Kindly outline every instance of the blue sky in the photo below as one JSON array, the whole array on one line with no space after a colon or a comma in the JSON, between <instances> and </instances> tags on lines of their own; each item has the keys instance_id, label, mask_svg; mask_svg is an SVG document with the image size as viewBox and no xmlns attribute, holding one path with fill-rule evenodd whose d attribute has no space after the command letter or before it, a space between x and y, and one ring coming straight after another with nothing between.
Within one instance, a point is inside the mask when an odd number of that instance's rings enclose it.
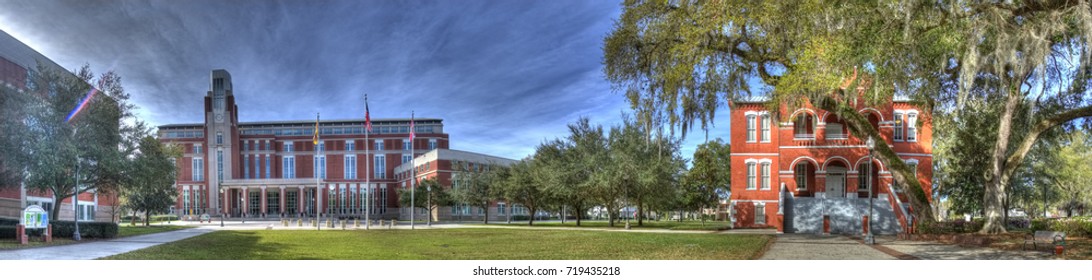
<instances>
[{"instance_id":1,"label":"blue sky","mask_svg":"<svg viewBox=\"0 0 1092 280\"><path fill-rule=\"evenodd\" d=\"M74 69L88 62L96 73L112 69L120 74L141 119L154 125L201 122L202 98L206 93L211 69L227 69L232 75L241 121L310 120L320 111L324 119L363 118L362 94L368 93L373 118L404 118L415 110L417 116L443 118L453 148L519 159L532 153L537 143L567 134L566 125L584 115L605 126L618 123L629 108L621 92L614 92L602 73L602 41L622 9L616 1L124 1L28 1L0 0L0 28L67 68ZM728 109L721 109L708 138L728 138ZM688 158L705 135L699 131L684 141L683 154Z\"/></svg>"}]
</instances>

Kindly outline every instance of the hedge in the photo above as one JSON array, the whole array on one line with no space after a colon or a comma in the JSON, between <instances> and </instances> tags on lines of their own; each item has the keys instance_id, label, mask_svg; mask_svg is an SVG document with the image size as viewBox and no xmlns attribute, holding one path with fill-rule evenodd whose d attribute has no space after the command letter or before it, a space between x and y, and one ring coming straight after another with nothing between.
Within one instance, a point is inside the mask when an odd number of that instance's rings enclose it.
<instances>
[{"instance_id":1,"label":"hedge","mask_svg":"<svg viewBox=\"0 0 1092 280\"><path fill-rule=\"evenodd\" d=\"M113 238L117 236L118 232L118 225L111 222L80 222L79 226L81 237L86 238ZM51 221L53 232L53 237L72 237L74 230L74 222L70 221Z\"/></svg>"},{"instance_id":2,"label":"hedge","mask_svg":"<svg viewBox=\"0 0 1092 280\"><path fill-rule=\"evenodd\" d=\"M5 218L0 217L0 226L12 226L17 225L21 222L20 221L19 219Z\"/></svg>"},{"instance_id":3,"label":"hedge","mask_svg":"<svg viewBox=\"0 0 1092 280\"><path fill-rule=\"evenodd\" d=\"M1031 230L1036 231L1044 230L1065 232L1069 236L1079 236L1092 237L1092 220L1088 217L1078 217L1076 218L1041 219L1036 219L1031 221Z\"/></svg>"},{"instance_id":4,"label":"hedge","mask_svg":"<svg viewBox=\"0 0 1092 280\"><path fill-rule=\"evenodd\" d=\"M16 237L16 233L17 229L16 226L4 225L0 225L0 239L13 239Z\"/></svg>"}]
</instances>

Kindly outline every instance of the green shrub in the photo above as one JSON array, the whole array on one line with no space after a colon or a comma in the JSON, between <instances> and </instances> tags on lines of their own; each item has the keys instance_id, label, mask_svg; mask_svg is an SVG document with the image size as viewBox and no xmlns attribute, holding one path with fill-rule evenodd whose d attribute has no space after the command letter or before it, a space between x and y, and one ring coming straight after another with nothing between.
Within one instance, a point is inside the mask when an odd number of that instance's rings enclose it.
<instances>
[{"instance_id":1,"label":"green shrub","mask_svg":"<svg viewBox=\"0 0 1092 280\"><path fill-rule=\"evenodd\" d=\"M526 215L513 215L511 218L511 220L516 221L526 221L530 219L530 217Z\"/></svg>"},{"instance_id":2,"label":"green shrub","mask_svg":"<svg viewBox=\"0 0 1092 280\"><path fill-rule=\"evenodd\" d=\"M1039 231L1050 230L1050 220L1044 219L1035 219L1031 221L1030 230L1033 231Z\"/></svg>"},{"instance_id":3,"label":"green shrub","mask_svg":"<svg viewBox=\"0 0 1092 280\"><path fill-rule=\"evenodd\" d=\"M17 230L16 226L6 225L0 225L0 239L15 239Z\"/></svg>"},{"instance_id":4,"label":"green shrub","mask_svg":"<svg viewBox=\"0 0 1092 280\"><path fill-rule=\"evenodd\" d=\"M113 238L117 236L118 232L118 225L111 222L80 222L79 226L81 237L88 238ZM70 221L51 221L54 237L72 237L75 227L74 222Z\"/></svg>"},{"instance_id":5,"label":"green shrub","mask_svg":"<svg viewBox=\"0 0 1092 280\"><path fill-rule=\"evenodd\" d=\"M177 221L179 220L178 216L174 215L155 215L150 218L151 222L158 222L173 221Z\"/></svg>"},{"instance_id":6,"label":"green shrub","mask_svg":"<svg viewBox=\"0 0 1092 280\"><path fill-rule=\"evenodd\" d=\"M0 226L12 226L17 225L21 222L20 221L19 219L5 218L0 218Z\"/></svg>"}]
</instances>

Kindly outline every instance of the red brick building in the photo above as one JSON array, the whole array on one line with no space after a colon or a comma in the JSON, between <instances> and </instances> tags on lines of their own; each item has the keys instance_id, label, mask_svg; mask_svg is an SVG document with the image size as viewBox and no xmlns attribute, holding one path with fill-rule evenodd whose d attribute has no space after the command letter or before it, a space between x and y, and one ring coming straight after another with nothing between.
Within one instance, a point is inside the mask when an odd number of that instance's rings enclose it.
<instances>
[{"instance_id":1,"label":"red brick building","mask_svg":"<svg viewBox=\"0 0 1092 280\"><path fill-rule=\"evenodd\" d=\"M36 51L5 32L0 31L0 87L15 91L19 94L31 94L26 91L27 79L31 70L37 70L39 65L52 70L68 73L64 68ZM79 221L111 221L117 201L116 196L99 194L98 192L92 191L78 195L77 207L73 211L72 198L66 198L61 201L61 210L58 216L51 219L72 220L78 216ZM18 186L0 186L0 217L17 219L24 208L30 205L38 205L46 209L51 209L56 203L52 192L41 192L30 189L24 185ZM4 168L1 160L0 158L0 168Z\"/></svg>"},{"instance_id":2,"label":"red brick building","mask_svg":"<svg viewBox=\"0 0 1092 280\"><path fill-rule=\"evenodd\" d=\"M408 209L400 209L396 191L405 181L396 176L397 170L415 158L427 157L431 153L450 154L448 134L444 133L442 119L418 118L414 120L416 135L411 144L409 140L410 119L372 119L372 131L366 139L363 120L322 120L319 124L321 139L318 145L313 144L315 120L255 122L239 123L239 111L233 91L230 74L224 70L213 70L209 90L204 99L204 123L162 125L157 133L163 142L181 146L185 154L175 161L179 170L176 184L180 194L174 209L175 213L190 217L208 213L213 216L223 213L228 217L248 218L299 217L321 214L342 217L364 217L366 211L372 219L408 216ZM418 164L429 164L443 182L450 182L450 163L417 160Z\"/></svg>"},{"instance_id":3,"label":"red brick building","mask_svg":"<svg viewBox=\"0 0 1092 280\"><path fill-rule=\"evenodd\" d=\"M844 121L834 114L806 105L802 108L789 108L782 104L780 117L770 113L764 102L736 102L731 114L731 209L734 227L775 227L781 232L861 233L866 223L869 185L873 186L875 231L889 233L905 230L910 214L905 194L892 191L893 178L887 167L878 160L870 160L866 140L850 133ZM876 145L887 144L917 172L917 178L929 194L932 184L932 125L929 113L903 101L897 100L878 107L857 107L858 111L866 116L884 138L875 140Z\"/></svg>"}]
</instances>

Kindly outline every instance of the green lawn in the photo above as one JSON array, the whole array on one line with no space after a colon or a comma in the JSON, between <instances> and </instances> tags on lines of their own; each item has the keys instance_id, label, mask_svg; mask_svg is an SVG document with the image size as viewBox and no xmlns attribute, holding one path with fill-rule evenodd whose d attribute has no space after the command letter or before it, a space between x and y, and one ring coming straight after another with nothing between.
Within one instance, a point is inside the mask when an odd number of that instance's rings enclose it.
<instances>
[{"instance_id":1,"label":"green lawn","mask_svg":"<svg viewBox=\"0 0 1092 280\"><path fill-rule=\"evenodd\" d=\"M164 224L153 224L149 226L137 225L139 226L131 226L128 224L123 224L119 226L117 238L127 237L132 236L155 233L178 230L182 229L191 228L191 226L168 225Z\"/></svg>"},{"instance_id":2,"label":"green lawn","mask_svg":"<svg viewBox=\"0 0 1092 280\"><path fill-rule=\"evenodd\" d=\"M695 221L689 220L680 222L678 221L644 221L643 225L638 226L636 220L631 220L630 223L632 229L659 229L682 230L725 230L729 228L729 222L725 221L706 221L704 225L699 221ZM535 221L533 227L576 227L575 220L568 220L563 224L556 220L549 221ZM580 227L595 228L604 228L609 227L609 222L602 220L585 220L581 222ZM488 225L507 226L528 226L527 221L512 221L512 223L490 221ZM616 222L614 228L624 228L625 220Z\"/></svg>"},{"instance_id":3,"label":"green lawn","mask_svg":"<svg viewBox=\"0 0 1092 280\"><path fill-rule=\"evenodd\" d=\"M413 260L484 259L544 260L567 259L754 259L772 237L764 235L686 234L658 233L581 231L553 231L506 229L478 229L389 230L315 231L218 231L188 239L113 256L105 259L173 259L177 260L278 259L409 259Z\"/></svg>"},{"instance_id":4,"label":"green lawn","mask_svg":"<svg viewBox=\"0 0 1092 280\"><path fill-rule=\"evenodd\" d=\"M10 239L6 239L0 240L0 250L24 249L29 248L48 246L64 245L69 244L75 243L77 242L69 238L54 238L51 243L45 243L38 237L35 236L30 238L28 244L24 245L18 243L14 238Z\"/></svg>"}]
</instances>

